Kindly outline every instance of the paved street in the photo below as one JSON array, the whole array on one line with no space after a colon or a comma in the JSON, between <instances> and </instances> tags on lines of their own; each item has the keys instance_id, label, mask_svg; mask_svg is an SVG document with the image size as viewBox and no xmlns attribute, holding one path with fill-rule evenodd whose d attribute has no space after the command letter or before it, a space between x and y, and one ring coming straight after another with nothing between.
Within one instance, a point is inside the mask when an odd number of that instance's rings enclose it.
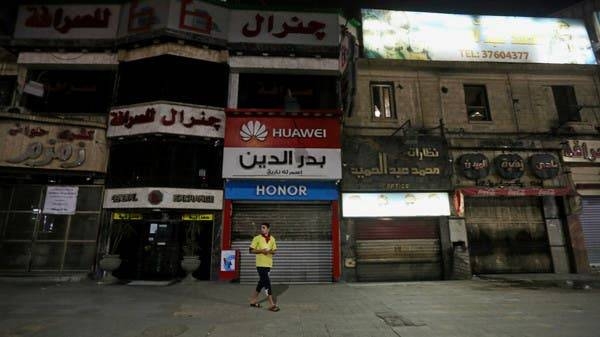
<instances>
[{"instance_id":1,"label":"paved street","mask_svg":"<svg viewBox=\"0 0 600 337\"><path fill-rule=\"evenodd\" d=\"M265 301L261 309L250 308L245 301L253 286L247 285L201 282L190 284L177 284L165 287L116 285L102 286L90 281L67 283L0 282L0 336L22 337L31 336L117 337L210 336L324 336L389 337L434 336L493 336L598 337L600 329L600 290L569 289L556 287L539 288L498 281L473 280L469 281L427 282L384 284L351 284L275 286L282 310L276 313L268 312Z\"/></svg>"}]
</instances>

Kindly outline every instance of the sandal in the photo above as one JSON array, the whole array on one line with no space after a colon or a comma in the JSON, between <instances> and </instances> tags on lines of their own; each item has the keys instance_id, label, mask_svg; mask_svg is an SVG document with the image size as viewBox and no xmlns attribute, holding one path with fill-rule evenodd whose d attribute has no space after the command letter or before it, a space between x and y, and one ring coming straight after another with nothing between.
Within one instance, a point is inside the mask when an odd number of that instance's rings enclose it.
<instances>
[{"instance_id":1,"label":"sandal","mask_svg":"<svg viewBox=\"0 0 600 337\"><path fill-rule=\"evenodd\" d=\"M276 312L280 311L280 308L276 305L273 306L268 309L269 311Z\"/></svg>"},{"instance_id":2,"label":"sandal","mask_svg":"<svg viewBox=\"0 0 600 337\"><path fill-rule=\"evenodd\" d=\"M260 308L261 307L259 303L250 303L250 307L256 308Z\"/></svg>"}]
</instances>

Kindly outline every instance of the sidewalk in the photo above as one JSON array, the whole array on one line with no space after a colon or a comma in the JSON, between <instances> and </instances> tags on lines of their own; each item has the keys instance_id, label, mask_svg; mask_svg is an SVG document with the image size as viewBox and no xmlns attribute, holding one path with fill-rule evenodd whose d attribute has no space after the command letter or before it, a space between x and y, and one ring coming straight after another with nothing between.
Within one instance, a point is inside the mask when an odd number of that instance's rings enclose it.
<instances>
[{"instance_id":1,"label":"sidewalk","mask_svg":"<svg viewBox=\"0 0 600 337\"><path fill-rule=\"evenodd\" d=\"M110 337L205 337L242 336L289 337L419 337L423 336L450 337L489 336L494 337L525 336L570 337L597 337L600 330L600 290L567 289L554 287L533 289L502 281L471 280L463 281L396 283L347 283L315 285L282 285L273 287L282 310L276 313L270 312L265 307L258 309L250 308L247 301L253 286L230 283L198 282L160 287L153 286L99 285L91 281L65 283L47 282L43 283L0 281L0 336L23 337Z\"/></svg>"},{"instance_id":2,"label":"sidewalk","mask_svg":"<svg viewBox=\"0 0 600 337\"><path fill-rule=\"evenodd\" d=\"M556 287L580 289L590 289L588 288L600 289L600 273L582 274L563 274L546 273L542 274L496 274L478 275L477 277L484 280L496 280L510 282L519 284L536 286L541 287Z\"/></svg>"}]
</instances>

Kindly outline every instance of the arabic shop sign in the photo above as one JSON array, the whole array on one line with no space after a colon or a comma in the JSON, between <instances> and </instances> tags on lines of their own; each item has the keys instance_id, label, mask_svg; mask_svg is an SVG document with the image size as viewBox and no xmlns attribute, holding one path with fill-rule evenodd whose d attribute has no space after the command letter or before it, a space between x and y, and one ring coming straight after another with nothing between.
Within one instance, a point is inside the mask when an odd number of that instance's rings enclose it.
<instances>
[{"instance_id":1,"label":"arabic shop sign","mask_svg":"<svg viewBox=\"0 0 600 337\"><path fill-rule=\"evenodd\" d=\"M433 13L363 9L362 15L363 40L366 57L411 60L440 61L539 63L597 64L586 29L582 21L562 18L540 18L445 14Z\"/></svg>"},{"instance_id":2,"label":"arabic shop sign","mask_svg":"<svg viewBox=\"0 0 600 337\"><path fill-rule=\"evenodd\" d=\"M0 166L23 167L65 170L73 170L97 172L106 172L106 139L104 130L94 128L35 123L24 120L1 120L0 125Z\"/></svg>"},{"instance_id":3,"label":"arabic shop sign","mask_svg":"<svg viewBox=\"0 0 600 337\"><path fill-rule=\"evenodd\" d=\"M231 200L252 200L275 201L302 201L338 200L338 192L335 182L329 181L308 181L296 182L269 180L231 180L226 182L225 187L225 198Z\"/></svg>"},{"instance_id":4,"label":"arabic shop sign","mask_svg":"<svg viewBox=\"0 0 600 337\"><path fill-rule=\"evenodd\" d=\"M580 140L569 140L563 143L562 155L565 162L578 162L593 163L600 162L599 157L600 159L600 141Z\"/></svg>"},{"instance_id":5,"label":"arabic shop sign","mask_svg":"<svg viewBox=\"0 0 600 337\"><path fill-rule=\"evenodd\" d=\"M223 192L219 190L189 189L167 188L121 188L119 189L108 189L105 191L104 208L161 208L172 209L176 208L187 209L215 209L217 210L222 208Z\"/></svg>"},{"instance_id":6,"label":"arabic shop sign","mask_svg":"<svg viewBox=\"0 0 600 337\"><path fill-rule=\"evenodd\" d=\"M343 183L342 187L343 191L360 190L385 191L415 189L450 189L450 169L447 148L441 139L433 138L426 139L421 138L416 146L406 145L400 137L346 137L343 146Z\"/></svg>"},{"instance_id":7,"label":"arabic shop sign","mask_svg":"<svg viewBox=\"0 0 600 337\"><path fill-rule=\"evenodd\" d=\"M337 14L301 12L272 12L252 10L233 10L231 14L229 32L229 42L234 43L284 44L293 44L323 46L339 46L340 32Z\"/></svg>"},{"instance_id":8,"label":"arabic shop sign","mask_svg":"<svg viewBox=\"0 0 600 337\"><path fill-rule=\"evenodd\" d=\"M341 156L340 149L322 148L240 148L224 147L223 178L256 179L313 179L334 180L341 179Z\"/></svg>"},{"instance_id":9,"label":"arabic shop sign","mask_svg":"<svg viewBox=\"0 0 600 337\"><path fill-rule=\"evenodd\" d=\"M489 173L490 167L489 162L486 156L480 153L476 153L474 154L465 154L459 157L458 164L459 169L462 174L467 178L472 180L476 180L485 178Z\"/></svg>"},{"instance_id":10,"label":"arabic shop sign","mask_svg":"<svg viewBox=\"0 0 600 337\"><path fill-rule=\"evenodd\" d=\"M225 139L225 147L262 147L285 148L340 148L340 126L339 121L333 118L314 119L310 118L276 117L271 118L265 117L254 117L250 118L238 117L228 117Z\"/></svg>"},{"instance_id":11,"label":"arabic shop sign","mask_svg":"<svg viewBox=\"0 0 600 337\"><path fill-rule=\"evenodd\" d=\"M474 180L481 180L486 178L490 173L489 159L485 154L479 153L469 153L461 155L458 159L457 164L458 172L467 179ZM521 155L512 153L514 154L502 154L495 157L493 161L496 174L502 179L507 180L513 180L522 178L526 174L525 165L525 161ZM553 155L549 153L539 153L531 155L528 159L530 172L534 176L543 180L555 178L560 171L559 160Z\"/></svg>"},{"instance_id":12,"label":"arabic shop sign","mask_svg":"<svg viewBox=\"0 0 600 337\"><path fill-rule=\"evenodd\" d=\"M559 172L559 160L555 156L551 154L544 153L542 154L537 154L530 156L529 160L530 168L535 176L541 179L551 179L557 176Z\"/></svg>"},{"instance_id":13,"label":"arabic shop sign","mask_svg":"<svg viewBox=\"0 0 600 337\"><path fill-rule=\"evenodd\" d=\"M111 39L116 38L120 13L120 5L108 5L100 4L98 5L24 5L19 7L17 21L14 36L17 39Z\"/></svg>"},{"instance_id":14,"label":"arabic shop sign","mask_svg":"<svg viewBox=\"0 0 600 337\"><path fill-rule=\"evenodd\" d=\"M119 36L123 36L163 29L167 28L171 30L183 31L198 35L205 35L224 40L227 40L227 31L229 23L229 13L228 9L202 1L194 0L147 0L143 1L132 1L124 6L119 32Z\"/></svg>"},{"instance_id":15,"label":"arabic shop sign","mask_svg":"<svg viewBox=\"0 0 600 337\"><path fill-rule=\"evenodd\" d=\"M209 108L162 103L158 104L133 106L129 107L124 107L111 110L110 115L107 136L112 137L127 136L139 134L156 133L163 133L216 138L223 138L224 130L225 115L223 111L215 108Z\"/></svg>"},{"instance_id":16,"label":"arabic shop sign","mask_svg":"<svg viewBox=\"0 0 600 337\"><path fill-rule=\"evenodd\" d=\"M502 178L511 180L521 178L524 173L524 163L523 159L520 155L516 154L503 154L498 156L494 159L494 163L498 174Z\"/></svg>"}]
</instances>

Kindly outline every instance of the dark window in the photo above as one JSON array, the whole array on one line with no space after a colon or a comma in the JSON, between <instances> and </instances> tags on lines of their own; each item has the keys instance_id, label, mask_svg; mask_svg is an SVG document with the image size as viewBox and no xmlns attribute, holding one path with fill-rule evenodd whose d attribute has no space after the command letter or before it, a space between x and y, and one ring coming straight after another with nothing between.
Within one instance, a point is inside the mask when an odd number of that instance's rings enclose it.
<instances>
[{"instance_id":1,"label":"dark window","mask_svg":"<svg viewBox=\"0 0 600 337\"><path fill-rule=\"evenodd\" d=\"M166 139L159 141L155 140L151 142L138 141L118 144L112 144L111 149L107 186L112 187L158 186L167 187L196 188L222 188L221 174L222 152L222 147L215 147L213 143L195 142L176 139Z\"/></svg>"},{"instance_id":2,"label":"dark window","mask_svg":"<svg viewBox=\"0 0 600 337\"><path fill-rule=\"evenodd\" d=\"M169 55L165 55L137 61L124 62L119 67L119 84L117 101L118 105L125 105L162 100L184 103L222 107L226 105L228 81L228 73L226 64L216 63Z\"/></svg>"},{"instance_id":3,"label":"dark window","mask_svg":"<svg viewBox=\"0 0 600 337\"><path fill-rule=\"evenodd\" d=\"M581 120L579 109L576 98L574 88L571 86L552 86L552 89L555 103L558 114L560 124L571 121L577 122Z\"/></svg>"},{"instance_id":4,"label":"dark window","mask_svg":"<svg viewBox=\"0 0 600 337\"><path fill-rule=\"evenodd\" d=\"M491 121L491 117L487 95L486 89L485 85L464 85L465 101L467 109L467 113L469 121Z\"/></svg>"},{"instance_id":5,"label":"dark window","mask_svg":"<svg viewBox=\"0 0 600 337\"><path fill-rule=\"evenodd\" d=\"M371 95L371 113L373 118L378 119L392 119L396 118L394 96L393 83L370 83Z\"/></svg>"},{"instance_id":6,"label":"dark window","mask_svg":"<svg viewBox=\"0 0 600 337\"><path fill-rule=\"evenodd\" d=\"M44 87L43 96L39 97L31 94L23 94L24 104L27 108L36 113L79 113L106 114L109 109L114 87L114 81L115 73L110 71L53 70L35 70L30 72L28 77L30 81L41 83Z\"/></svg>"},{"instance_id":7,"label":"dark window","mask_svg":"<svg viewBox=\"0 0 600 337\"><path fill-rule=\"evenodd\" d=\"M7 107L11 105L16 83L16 76L2 76L0 79L0 108Z\"/></svg>"},{"instance_id":8,"label":"dark window","mask_svg":"<svg viewBox=\"0 0 600 337\"><path fill-rule=\"evenodd\" d=\"M337 90L336 77L331 76L266 74L240 74L238 108L247 108L282 109L289 111L311 109L335 109L339 107L339 100L337 96Z\"/></svg>"}]
</instances>

